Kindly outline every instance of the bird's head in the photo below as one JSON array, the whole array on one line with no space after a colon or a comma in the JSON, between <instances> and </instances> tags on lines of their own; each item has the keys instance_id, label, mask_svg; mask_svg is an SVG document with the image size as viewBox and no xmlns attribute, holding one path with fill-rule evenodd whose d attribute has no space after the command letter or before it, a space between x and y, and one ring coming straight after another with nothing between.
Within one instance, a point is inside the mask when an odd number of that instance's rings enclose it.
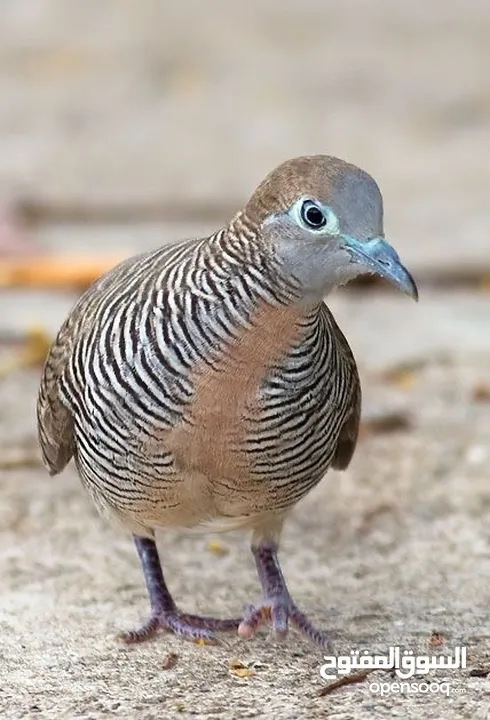
<instances>
[{"instance_id":1,"label":"bird's head","mask_svg":"<svg viewBox=\"0 0 490 720\"><path fill-rule=\"evenodd\" d=\"M410 273L403 265L395 250L384 238L382 196L377 184L369 174L355 166L334 157L318 155L293 159L285 162L268 175L253 194L245 209L245 216L256 226L285 272L293 276L301 284L305 297L322 297L335 287L345 283L360 274L374 273L386 279L403 292L417 300L419 292Z\"/></svg>"}]
</instances>

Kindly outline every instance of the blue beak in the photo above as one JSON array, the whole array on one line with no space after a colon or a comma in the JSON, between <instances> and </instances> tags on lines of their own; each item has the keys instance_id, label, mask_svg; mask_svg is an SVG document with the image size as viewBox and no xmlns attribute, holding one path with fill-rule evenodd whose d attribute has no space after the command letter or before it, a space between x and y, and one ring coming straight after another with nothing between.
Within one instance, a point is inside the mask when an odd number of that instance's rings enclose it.
<instances>
[{"instance_id":1,"label":"blue beak","mask_svg":"<svg viewBox=\"0 0 490 720\"><path fill-rule=\"evenodd\" d=\"M418 289L412 276L402 263L395 249L381 237L376 237L364 242L359 241L349 235L343 235L343 244L345 249L349 251L353 261L362 265L368 270L389 281L398 289L418 302Z\"/></svg>"}]
</instances>

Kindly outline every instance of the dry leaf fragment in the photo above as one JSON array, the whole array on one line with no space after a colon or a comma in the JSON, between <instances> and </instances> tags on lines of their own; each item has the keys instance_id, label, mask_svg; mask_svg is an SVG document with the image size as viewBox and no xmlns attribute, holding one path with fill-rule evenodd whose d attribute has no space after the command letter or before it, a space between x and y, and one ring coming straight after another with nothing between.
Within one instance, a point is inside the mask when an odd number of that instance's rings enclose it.
<instances>
[{"instance_id":1,"label":"dry leaf fragment","mask_svg":"<svg viewBox=\"0 0 490 720\"><path fill-rule=\"evenodd\" d=\"M36 256L28 258L3 259L0 263L0 287L37 287L54 289L69 287L85 288L92 284L95 280L127 257L128 255L96 258L69 256Z\"/></svg>"},{"instance_id":2,"label":"dry leaf fragment","mask_svg":"<svg viewBox=\"0 0 490 720\"><path fill-rule=\"evenodd\" d=\"M440 647L445 644L446 638L443 633L433 630L428 640L429 647Z\"/></svg>"},{"instance_id":3,"label":"dry leaf fragment","mask_svg":"<svg viewBox=\"0 0 490 720\"><path fill-rule=\"evenodd\" d=\"M42 466L42 462L40 454L37 450L20 448L15 448L6 450L2 449L0 452L0 470L12 470L28 468L33 468Z\"/></svg>"},{"instance_id":4,"label":"dry leaf fragment","mask_svg":"<svg viewBox=\"0 0 490 720\"><path fill-rule=\"evenodd\" d=\"M478 285L478 289L483 292L486 293L490 292L490 274L485 274L487 275L483 275L479 278Z\"/></svg>"},{"instance_id":5,"label":"dry leaf fragment","mask_svg":"<svg viewBox=\"0 0 490 720\"><path fill-rule=\"evenodd\" d=\"M426 358L417 358L399 363L381 372L380 379L404 389L408 389L412 388L415 382L417 373L421 371L428 362Z\"/></svg>"},{"instance_id":6,"label":"dry leaf fragment","mask_svg":"<svg viewBox=\"0 0 490 720\"><path fill-rule=\"evenodd\" d=\"M390 410L378 413L362 418L361 425L361 430L364 435L384 434L409 429L411 425L410 419L407 413L403 411L393 410Z\"/></svg>"},{"instance_id":7,"label":"dry leaf fragment","mask_svg":"<svg viewBox=\"0 0 490 720\"><path fill-rule=\"evenodd\" d=\"M52 343L52 339L43 327L33 326L27 331L27 341L23 353L23 357L26 365L30 366L44 363L44 361Z\"/></svg>"},{"instance_id":8,"label":"dry leaf fragment","mask_svg":"<svg viewBox=\"0 0 490 720\"><path fill-rule=\"evenodd\" d=\"M390 382L400 388L407 390L411 389L414 385L416 377L415 371L411 370L401 370L391 374L389 381Z\"/></svg>"},{"instance_id":9,"label":"dry leaf fragment","mask_svg":"<svg viewBox=\"0 0 490 720\"><path fill-rule=\"evenodd\" d=\"M476 402L490 402L490 385L483 383L479 383L473 388L472 399Z\"/></svg>"},{"instance_id":10,"label":"dry leaf fragment","mask_svg":"<svg viewBox=\"0 0 490 720\"><path fill-rule=\"evenodd\" d=\"M248 666L239 660L235 659L230 662L230 673L240 678L248 678L254 675L255 671L252 667Z\"/></svg>"},{"instance_id":11,"label":"dry leaf fragment","mask_svg":"<svg viewBox=\"0 0 490 720\"><path fill-rule=\"evenodd\" d=\"M173 652L169 652L166 656L163 661L161 667L164 670L168 670L174 667L179 657L177 653Z\"/></svg>"},{"instance_id":12,"label":"dry leaf fragment","mask_svg":"<svg viewBox=\"0 0 490 720\"><path fill-rule=\"evenodd\" d=\"M30 367L43 365L45 359L52 342L51 338L43 328L35 326L29 329L24 339L23 346L14 353L12 357L0 365L0 377L5 377L16 371Z\"/></svg>"},{"instance_id":13,"label":"dry leaf fragment","mask_svg":"<svg viewBox=\"0 0 490 720\"><path fill-rule=\"evenodd\" d=\"M220 557L229 554L229 548L218 540L213 540L208 542L207 546L207 550L213 554Z\"/></svg>"}]
</instances>

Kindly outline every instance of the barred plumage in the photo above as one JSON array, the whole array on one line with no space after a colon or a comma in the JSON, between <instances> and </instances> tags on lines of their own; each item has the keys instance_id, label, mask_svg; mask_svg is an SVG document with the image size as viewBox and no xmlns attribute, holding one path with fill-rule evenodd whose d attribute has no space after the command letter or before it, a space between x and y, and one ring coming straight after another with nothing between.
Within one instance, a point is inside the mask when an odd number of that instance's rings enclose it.
<instances>
[{"instance_id":1,"label":"barred plumage","mask_svg":"<svg viewBox=\"0 0 490 720\"><path fill-rule=\"evenodd\" d=\"M208 631L238 625L238 621L200 620L179 614L169 599L152 536L157 527L206 525L218 530L244 526L252 529L254 552L276 630L282 632L288 617L310 636L325 644L326 638L309 624L284 593L274 592L288 609L278 614L270 582L281 583L274 554L285 513L321 479L329 467L346 468L356 445L360 410L360 388L355 362L349 346L322 297L330 288L363 270L345 251L341 233L327 232L323 243L309 237L317 228L298 225L296 205L312 197L322 218L335 211L335 192L344 200L345 184L353 179L364 202L358 241L381 235L380 193L369 175L343 162L321 156L288 162L268 178L229 226L207 238L184 241L126 260L94 284L79 301L63 325L47 359L38 402L39 437L45 463L52 474L60 472L73 455L83 483L101 511L117 518L133 531L147 577L153 611L149 624L129 639L140 639L161 624L189 636L207 636ZM250 635L262 619L255 609L240 622L241 634Z\"/></svg>"}]
</instances>

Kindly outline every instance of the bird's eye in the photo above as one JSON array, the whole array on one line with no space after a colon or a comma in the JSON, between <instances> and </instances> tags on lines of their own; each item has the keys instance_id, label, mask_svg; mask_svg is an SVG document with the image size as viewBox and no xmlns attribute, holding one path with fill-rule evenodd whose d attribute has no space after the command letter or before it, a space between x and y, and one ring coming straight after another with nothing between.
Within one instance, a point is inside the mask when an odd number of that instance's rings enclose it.
<instances>
[{"instance_id":1,"label":"bird's eye","mask_svg":"<svg viewBox=\"0 0 490 720\"><path fill-rule=\"evenodd\" d=\"M340 225L338 217L330 207L320 204L319 202L306 197L302 197L297 200L288 212L291 217L302 229L306 229L312 233L321 236L334 236L340 234Z\"/></svg>"},{"instance_id":2,"label":"bird's eye","mask_svg":"<svg viewBox=\"0 0 490 720\"><path fill-rule=\"evenodd\" d=\"M320 208L316 204L309 200L307 200L302 204L301 211L301 217L304 223L309 227L316 230L323 228L326 224L326 219L324 214Z\"/></svg>"}]
</instances>

